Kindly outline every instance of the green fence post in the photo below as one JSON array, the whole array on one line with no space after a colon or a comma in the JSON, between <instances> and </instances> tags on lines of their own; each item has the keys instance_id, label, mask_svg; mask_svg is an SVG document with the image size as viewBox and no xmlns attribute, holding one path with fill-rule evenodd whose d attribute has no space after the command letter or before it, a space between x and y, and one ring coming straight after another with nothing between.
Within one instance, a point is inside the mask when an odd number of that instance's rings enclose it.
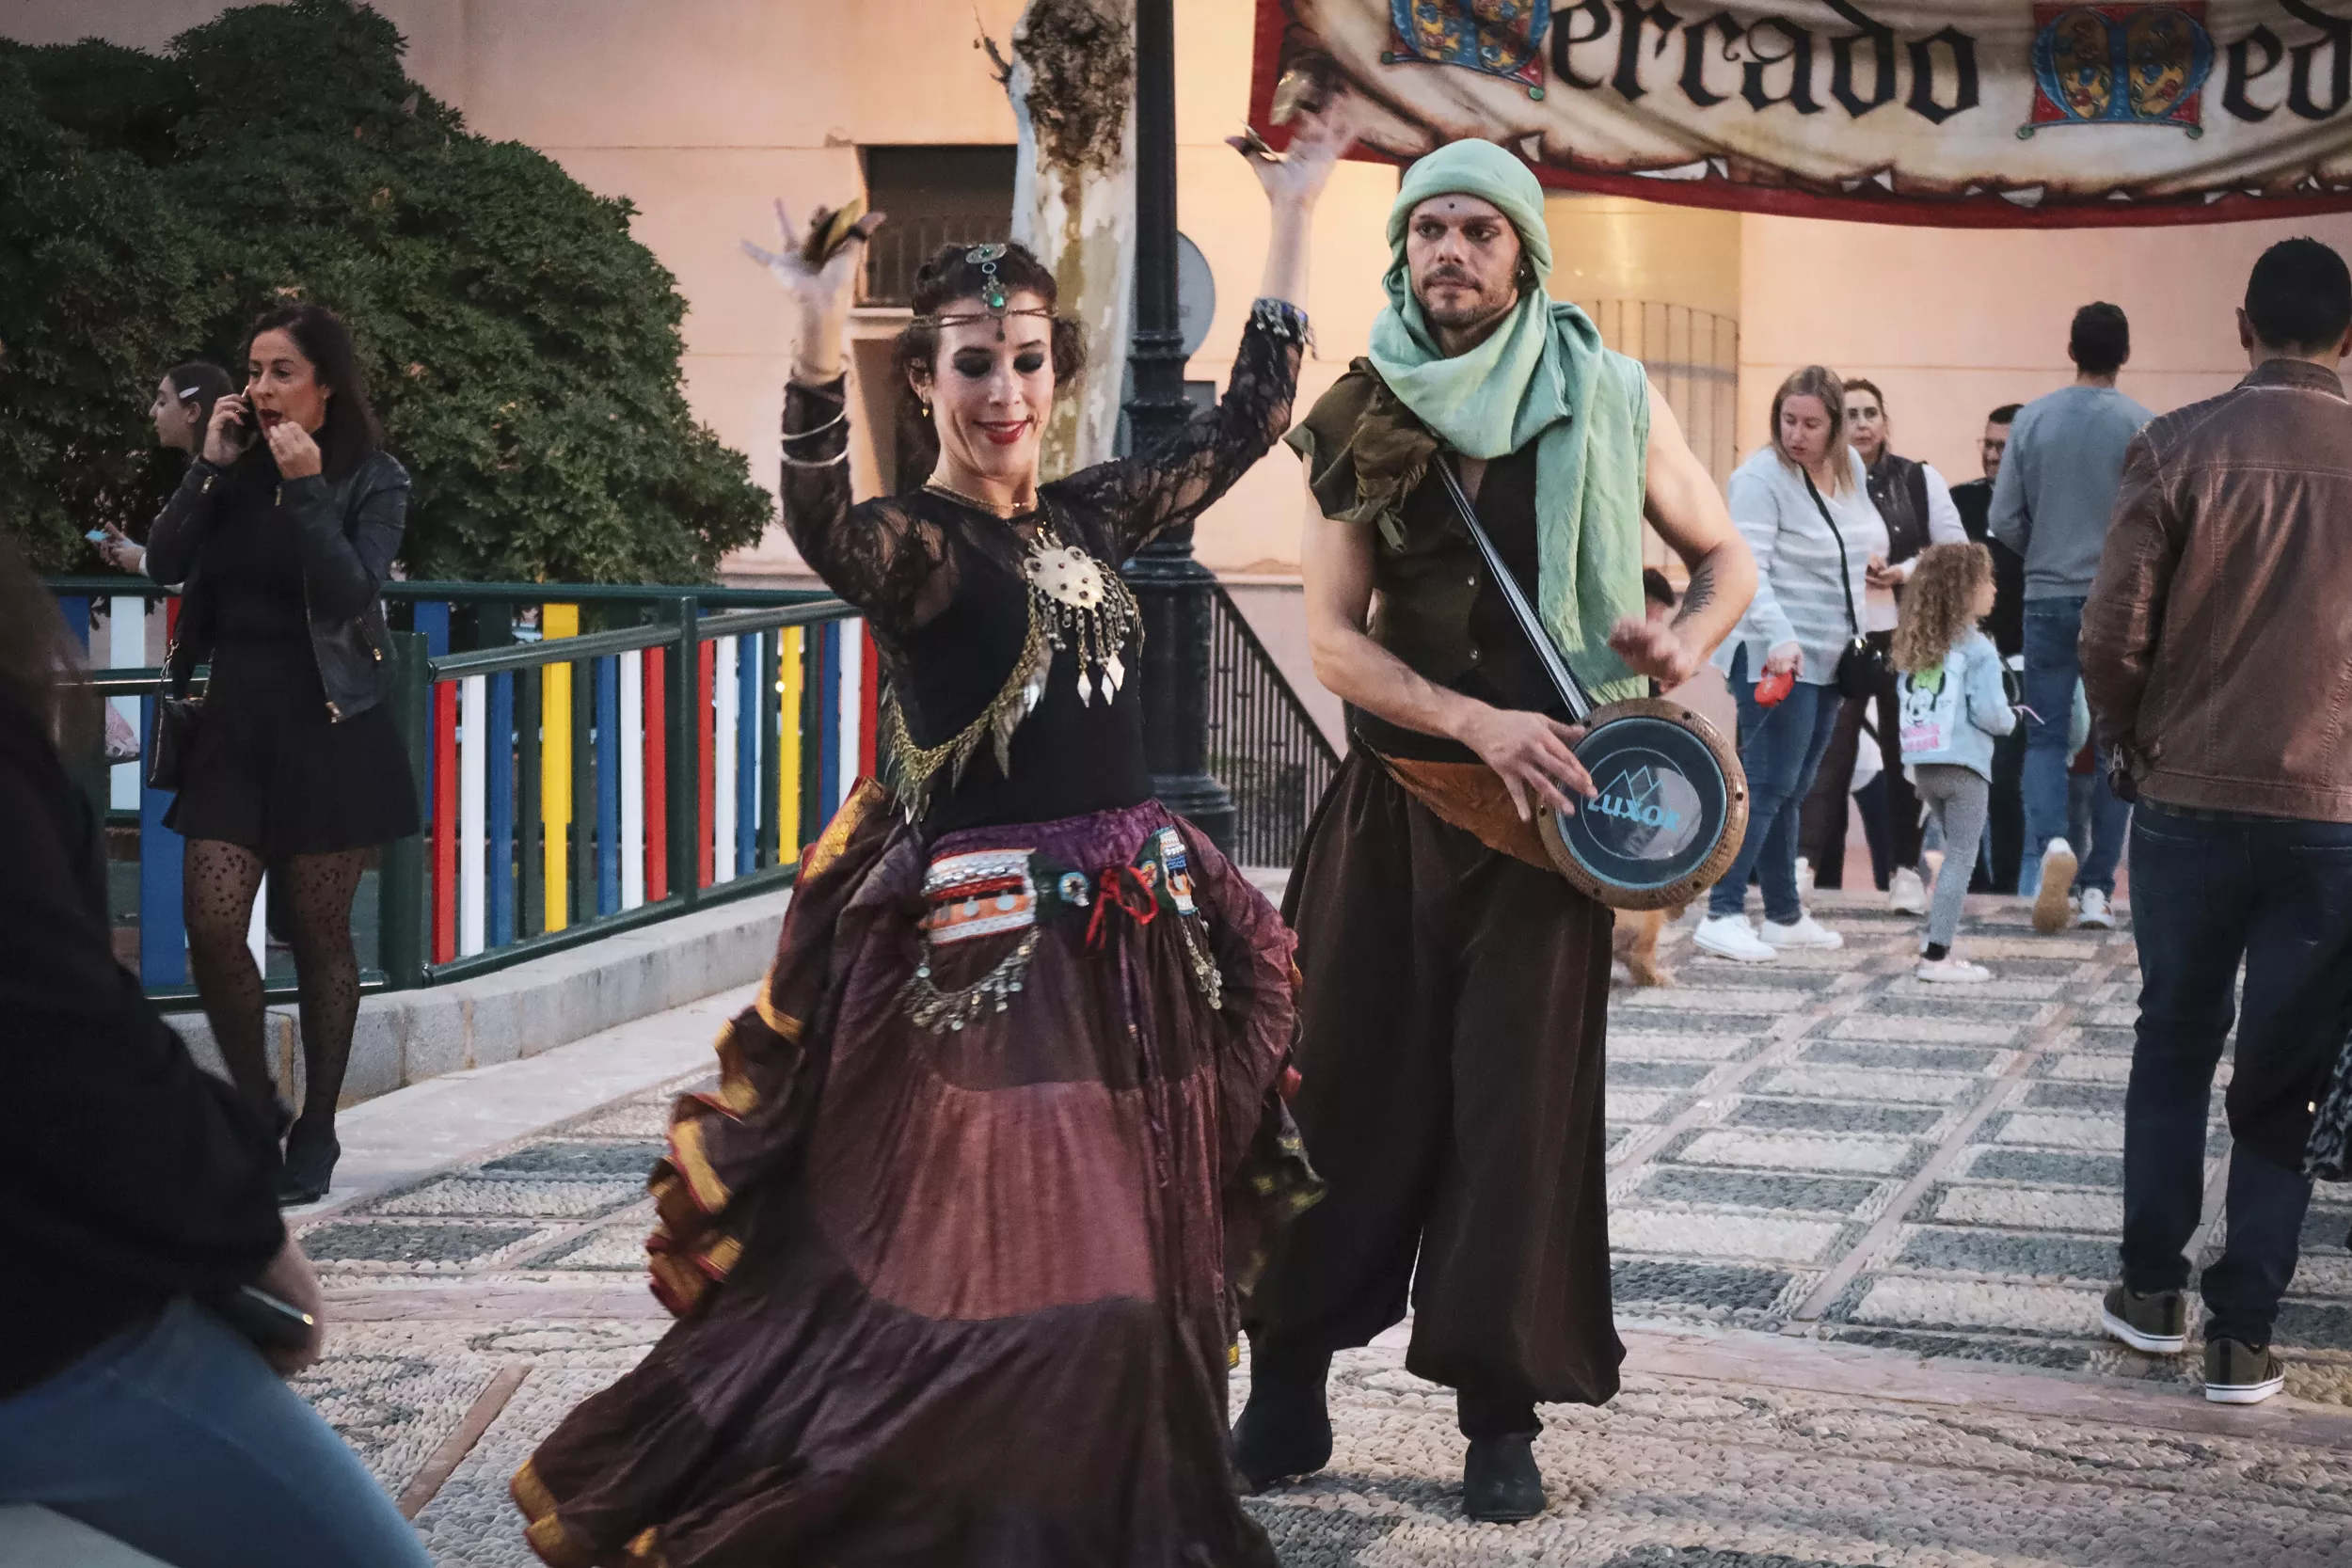
<instances>
[{"instance_id":1,"label":"green fence post","mask_svg":"<svg viewBox=\"0 0 2352 1568\"><path fill-rule=\"evenodd\" d=\"M699 599L686 594L663 606L665 617L677 626L677 638L666 661L670 690L665 704L668 828L671 892L685 909L699 904L699 847L706 826L701 819L699 775L699 726L707 717L698 712Z\"/></svg>"},{"instance_id":2,"label":"green fence post","mask_svg":"<svg viewBox=\"0 0 2352 1568\"><path fill-rule=\"evenodd\" d=\"M521 890L518 937L536 937L546 932L546 874L544 853L543 759L544 755L542 713L545 666L516 671L517 728L520 736L518 765L518 813L520 819L518 875Z\"/></svg>"},{"instance_id":3,"label":"green fence post","mask_svg":"<svg viewBox=\"0 0 2352 1568\"><path fill-rule=\"evenodd\" d=\"M379 895L379 955L389 990L412 989L423 985L426 948L425 866L422 832L386 844L382 853L382 877ZM415 789L421 801L426 789L425 748L431 743L427 638L415 632L393 632L394 677L389 701L393 721L407 752Z\"/></svg>"}]
</instances>

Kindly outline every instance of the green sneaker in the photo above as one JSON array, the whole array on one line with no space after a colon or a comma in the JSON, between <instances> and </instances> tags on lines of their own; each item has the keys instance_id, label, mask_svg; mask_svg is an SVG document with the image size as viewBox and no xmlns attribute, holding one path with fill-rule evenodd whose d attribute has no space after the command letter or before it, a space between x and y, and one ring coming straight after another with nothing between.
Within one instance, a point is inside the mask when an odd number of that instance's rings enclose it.
<instances>
[{"instance_id":1,"label":"green sneaker","mask_svg":"<svg viewBox=\"0 0 2352 1568\"><path fill-rule=\"evenodd\" d=\"M2186 1306L2185 1293L2177 1290L2140 1293L2120 1283L2109 1289L2103 1303L2102 1324L2109 1335L2135 1349L2151 1354L2173 1354L2185 1350L2186 1342Z\"/></svg>"},{"instance_id":2,"label":"green sneaker","mask_svg":"<svg viewBox=\"0 0 2352 1568\"><path fill-rule=\"evenodd\" d=\"M2231 1338L2208 1339L2205 1348L2204 1397L2211 1402L2246 1405L2262 1402L2281 1389L2284 1380L2283 1365L2267 1346L2250 1346Z\"/></svg>"}]
</instances>

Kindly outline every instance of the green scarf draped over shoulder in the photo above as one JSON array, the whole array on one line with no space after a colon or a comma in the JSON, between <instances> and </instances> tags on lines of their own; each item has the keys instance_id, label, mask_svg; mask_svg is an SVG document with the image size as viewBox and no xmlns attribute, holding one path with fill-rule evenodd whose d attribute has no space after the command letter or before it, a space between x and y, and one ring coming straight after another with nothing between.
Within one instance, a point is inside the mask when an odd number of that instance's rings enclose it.
<instances>
[{"instance_id":1,"label":"green scarf draped over shoulder","mask_svg":"<svg viewBox=\"0 0 2352 1568\"><path fill-rule=\"evenodd\" d=\"M1492 142L1467 138L1447 145L1415 162L1404 178L1386 228L1393 261L1383 280L1390 303L1372 326L1369 360L1391 393L1438 439L1463 456L1490 461L1538 441L1535 499L1540 568L1534 606L1562 653L1597 702L1646 695L1647 686L1607 645L1616 621L1644 613L1641 538L1650 414L1646 375L1639 362L1606 349L1593 322L1575 304L1552 301L1540 284L1553 265L1540 184L1523 163ZM1464 194L1488 200L1513 223L1537 280L1498 329L1467 354L1445 356L1409 285L1405 245L1409 215L1422 200L1447 194Z\"/></svg>"}]
</instances>

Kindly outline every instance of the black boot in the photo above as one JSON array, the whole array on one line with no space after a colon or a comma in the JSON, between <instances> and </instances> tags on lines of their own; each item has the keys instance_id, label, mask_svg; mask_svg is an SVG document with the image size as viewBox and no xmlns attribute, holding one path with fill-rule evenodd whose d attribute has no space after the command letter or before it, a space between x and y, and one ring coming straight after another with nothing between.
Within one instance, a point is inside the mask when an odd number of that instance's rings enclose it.
<instances>
[{"instance_id":1,"label":"black boot","mask_svg":"<svg viewBox=\"0 0 2352 1568\"><path fill-rule=\"evenodd\" d=\"M1533 1432L1471 1439L1465 1462L1463 1490L1465 1517L1479 1522L1520 1522L1539 1515L1548 1504L1540 1472L1532 1453Z\"/></svg>"},{"instance_id":2,"label":"black boot","mask_svg":"<svg viewBox=\"0 0 2352 1568\"><path fill-rule=\"evenodd\" d=\"M277 1199L281 1207L292 1207L315 1202L326 1196L341 1149L331 1123L306 1117L295 1122L287 1136L284 1154L277 1182Z\"/></svg>"},{"instance_id":3,"label":"black boot","mask_svg":"<svg viewBox=\"0 0 2352 1568\"><path fill-rule=\"evenodd\" d=\"M1250 1395L1233 1431L1236 1467L1250 1492L1260 1491L1283 1480L1311 1474L1329 1463L1333 1441L1326 1397L1329 1354L1266 1353L1253 1349Z\"/></svg>"},{"instance_id":4,"label":"black boot","mask_svg":"<svg viewBox=\"0 0 2352 1568\"><path fill-rule=\"evenodd\" d=\"M1471 1520L1485 1522L1519 1522L1541 1514L1548 1501L1531 1447L1542 1425L1531 1399L1472 1386L1457 1391L1458 1424L1469 1444L1464 1471L1464 1514Z\"/></svg>"}]
</instances>

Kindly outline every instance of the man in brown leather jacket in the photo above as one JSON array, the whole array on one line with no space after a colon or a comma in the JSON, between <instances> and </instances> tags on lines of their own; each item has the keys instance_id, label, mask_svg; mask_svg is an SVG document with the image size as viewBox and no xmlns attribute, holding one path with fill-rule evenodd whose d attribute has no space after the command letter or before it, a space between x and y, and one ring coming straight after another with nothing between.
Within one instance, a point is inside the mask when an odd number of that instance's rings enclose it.
<instances>
[{"instance_id":1,"label":"man in brown leather jacket","mask_svg":"<svg viewBox=\"0 0 2352 1568\"><path fill-rule=\"evenodd\" d=\"M2144 1352L2173 1353L2185 1347L2187 1244L2200 1220L2209 1091L2233 1016L2233 984L2246 963L2234 1069L2225 1101L2233 1137L2224 1256L2204 1273L2206 1397L2218 1402L2257 1403L2282 1386L2282 1370L2268 1342L2280 1298L2294 1274L2311 1186L2300 1171L2312 1109L2352 1017L2352 414L2337 369L2352 343L2352 278L2336 252L2310 238L2276 244L2256 263L2237 319L2253 370L2233 390L2154 420L2132 441L2080 642L2081 670L2102 743L2112 752L2118 792L2139 801L2131 835L2132 907L2144 982L2126 1107L2122 1282L2107 1293L2103 1320L2113 1336Z\"/></svg>"}]
</instances>

